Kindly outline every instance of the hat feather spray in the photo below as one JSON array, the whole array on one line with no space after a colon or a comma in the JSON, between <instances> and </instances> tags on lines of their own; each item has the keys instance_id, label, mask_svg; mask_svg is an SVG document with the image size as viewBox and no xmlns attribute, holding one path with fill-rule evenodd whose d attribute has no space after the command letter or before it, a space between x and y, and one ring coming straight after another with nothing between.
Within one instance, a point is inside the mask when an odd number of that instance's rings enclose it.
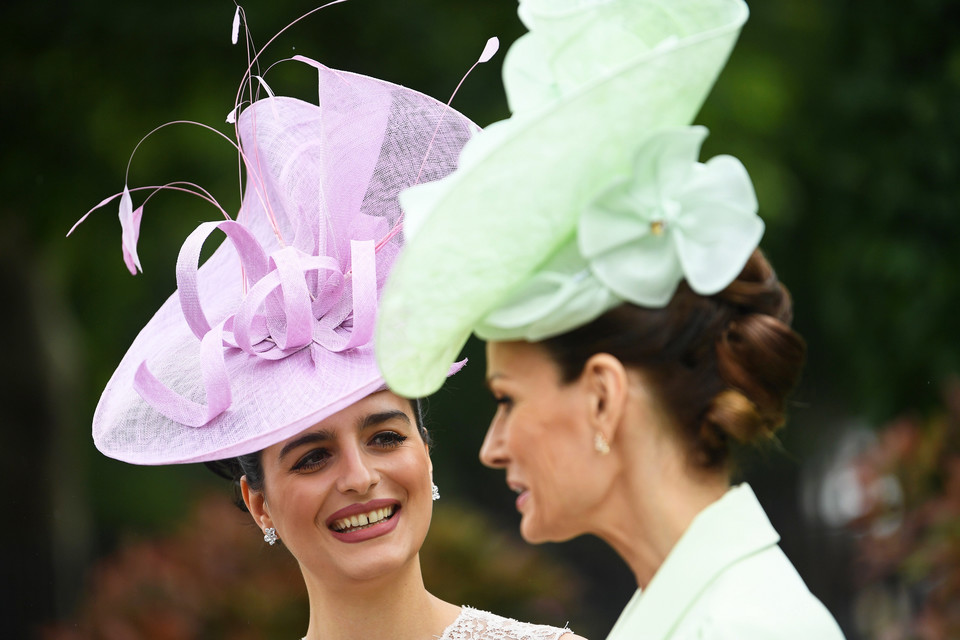
<instances>
[{"instance_id":1,"label":"hat feather spray","mask_svg":"<svg viewBox=\"0 0 960 640\"><path fill-rule=\"evenodd\" d=\"M403 189L441 178L454 171L461 149L479 128L447 105L412 90L378 79L334 69L299 55L291 59L317 69L318 104L275 95L258 69L260 56L270 43L256 53L247 29L248 67L226 121L234 125L234 140L210 126L190 122L220 136L235 146L244 175L240 209L233 217L201 186L178 182L155 187L129 187L97 204L91 212L119 199L123 260L132 274L143 271L136 250L144 205L159 190L184 191L213 205L220 219L201 223L183 243L176 265L177 289L139 333L106 386L94 415L93 433L96 446L108 456L136 464L163 464L209 461L251 453L289 437L386 385L374 359L372 338L380 293L405 237L398 193ZM217 230L227 239L198 267L202 245ZM235 44L246 16L238 5L230 29ZM497 46L491 40L477 63L490 59ZM346 0L336 0L307 13L285 29L313 13ZM146 190L144 202L134 208L133 195Z\"/></svg>"}]
</instances>

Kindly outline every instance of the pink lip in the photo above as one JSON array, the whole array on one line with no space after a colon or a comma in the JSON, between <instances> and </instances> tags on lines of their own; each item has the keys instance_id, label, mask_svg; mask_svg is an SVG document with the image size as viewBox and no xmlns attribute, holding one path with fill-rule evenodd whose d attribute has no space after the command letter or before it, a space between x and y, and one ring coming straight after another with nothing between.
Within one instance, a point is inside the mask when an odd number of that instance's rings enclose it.
<instances>
[{"instance_id":1,"label":"pink lip","mask_svg":"<svg viewBox=\"0 0 960 640\"><path fill-rule=\"evenodd\" d=\"M351 532L340 532L328 529L337 540L347 543L358 543L385 535L394 530L397 526L401 516L401 509L398 504L392 516L373 525L366 528Z\"/></svg>"},{"instance_id":2,"label":"pink lip","mask_svg":"<svg viewBox=\"0 0 960 640\"><path fill-rule=\"evenodd\" d=\"M327 518L326 523L328 529L337 540L347 543L358 543L388 534L396 528L400 519L401 505L396 499L378 499L363 503L353 504L339 510ZM360 530L351 532L339 532L332 529L332 524L337 520L382 508L395 506L393 515L389 518Z\"/></svg>"},{"instance_id":3,"label":"pink lip","mask_svg":"<svg viewBox=\"0 0 960 640\"><path fill-rule=\"evenodd\" d=\"M515 501L516 509L520 512L522 509L523 505L525 505L528 501L530 497L530 490L525 490L519 494Z\"/></svg>"},{"instance_id":4,"label":"pink lip","mask_svg":"<svg viewBox=\"0 0 960 640\"><path fill-rule=\"evenodd\" d=\"M359 503L353 504L339 510L331 515L326 519L325 523L328 528L332 526L335 521L344 518L363 513L367 513L374 510L394 505L397 507L396 511L399 511L400 506L398 501L393 499L377 499L364 503Z\"/></svg>"},{"instance_id":5,"label":"pink lip","mask_svg":"<svg viewBox=\"0 0 960 640\"><path fill-rule=\"evenodd\" d=\"M518 511L520 511L522 507L530 498L530 492L529 488L518 482L515 479L507 478L507 486L513 491L520 491L515 502L515 506Z\"/></svg>"}]
</instances>

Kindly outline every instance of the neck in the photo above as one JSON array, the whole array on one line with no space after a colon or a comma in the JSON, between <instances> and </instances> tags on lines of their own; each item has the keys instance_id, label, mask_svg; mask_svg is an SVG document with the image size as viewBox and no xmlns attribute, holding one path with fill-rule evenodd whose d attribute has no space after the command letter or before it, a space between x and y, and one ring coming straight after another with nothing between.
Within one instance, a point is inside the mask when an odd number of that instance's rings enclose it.
<instances>
[{"instance_id":1,"label":"neck","mask_svg":"<svg viewBox=\"0 0 960 640\"><path fill-rule=\"evenodd\" d=\"M729 487L729 476L724 472L704 472L691 469L684 451L668 438L656 443L626 443L613 449L624 459L616 466L621 470L611 484L610 495L603 506L604 512L593 520L603 525L594 533L604 540L627 562L641 590L647 586L670 552L700 512L723 496Z\"/></svg>"},{"instance_id":2,"label":"neck","mask_svg":"<svg viewBox=\"0 0 960 640\"><path fill-rule=\"evenodd\" d=\"M400 640L424 640L441 636L445 628L453 622L459 613L459 608L435 597L425 589L420 571L419 558L415 557L404 570L370 580L325 580L302 567L310 604L310 620L305 640L354 640L384 637Z\"/></svg>"}]
</instances>

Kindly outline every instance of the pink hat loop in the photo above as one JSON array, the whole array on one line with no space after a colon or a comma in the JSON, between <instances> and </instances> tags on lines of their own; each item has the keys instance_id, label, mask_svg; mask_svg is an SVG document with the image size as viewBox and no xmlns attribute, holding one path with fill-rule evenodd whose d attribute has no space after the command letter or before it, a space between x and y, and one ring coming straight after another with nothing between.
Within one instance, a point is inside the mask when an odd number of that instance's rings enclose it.
<instances>
[{"instance_id":1,"label":"pink hat loop","mask_svg":"<svg viewBox=\"0 0 960 640\"><path fill-rule=\"evenodd\" d=\"M352 294L353 311L352 315L353 325L349 339L342 349L350 349L369 343L373 337L375 326L378 298L374 242L372 240L360 241L352 240L351 245L351 272L353 281Z\"/></svg>"},{"instance_id":2,"label":"pink hat loop","mask_svg":"<svg viewBox=\"0 0 960 640\"><path fill-rule=\"evenodd\" d=\"M310 295L304 275L305 270L301 264L299 251L292 247L284 247L270 257L271 265L275 268L279 279L280 299L273 295L267 297L265 301L267 324L270 329L271 337L280 351L297 350L307 345L312 339L311 325L314 320L310 302Z\"/></svg>"},{"instance_id":3,"label":"pink hat loop","mask_svg":"<svg viewBox=\"0 0 960 640\"><path fill-rule=\"evenodd\" d=\"M197 261L203 241L218 227L232 240L248 275L256 282L241 302L237 312L201 335L201 371L208 402L206 406L186 399L159 381L143 361L135 374L135 388L146 402L163 415L188 426L201 427L230 407L232 398L223 350L237 347L252 357L275 360L292 355L313 342L333 353L363 346L371 341L375 325L377 302L376 260L373 240L351 241L351 271L342 275L336 260L328 256L309 256L294 247L282 247L267 259L259 242L243 226L231 221L202 223L188 238L182 247L177 269L178 286L185 319L195 335L207 325L197 290ZM348 277L352 279L352 311L345 319L331 321L328 316L314 317L306 275L322 269L338 274L340 283ZM264 274L262 257L270 270ZM274 296L279 288L279 299Z\"/></svg>"},{"instance_id":4,"label":"pink hat loop","mask_svg":"<svg viewBox=\"0 0 960 640\"><path fill-rule=\"evenodd\" d=\"M183 397L159 381L150 371L145 361L140 364L134 376L133 385L135 391L151 406L158 412L168 418L189 427L202 427L227 410L233 401L224 358L222 343L223 322L215 328L210 330L201 341L201 375L208 402L206 406Z\"/></svg>"},{"instance_id":5,"label":"pink hat loop","mask_svg":"<svg viewBox=\"0 0 960 640\"><path fill-rule=\"evenodd\" d=\"M381 290L405 239L398 231L402 214L396 194L409 186L443 177L455 169L460 150L478 127L444 104L399 85L318 65L319 104L279 96L256 100L236 116L238 145L246 171L244 198L235 218L201 223L184 242L177 263L177 290L139 333L107 385L94 417L94 440L103 453L136 464L163 464L212 460L253 452L289 437L384 386L372 346ZM215 228L229 238L198 267L202 247Z\"/></svg>"},{"instance_id":6,"label":"pink hat loop","mask_svg":"<svg viewBox=\"0 0 960 640\"><path fill-rule=\"evenodd\" d=\"M181 306L186 322L198 339L202 340L211 328L201 306L197 283L197 276L200 253L204 242L214 230L219 229L225 233L235 246L248 279L255 282L267 272L267 258L262 246L253 234L243 225L231 220L202 223L188 236L180 250L176 267L176 276Z\"/></svg>"}]
</instances>

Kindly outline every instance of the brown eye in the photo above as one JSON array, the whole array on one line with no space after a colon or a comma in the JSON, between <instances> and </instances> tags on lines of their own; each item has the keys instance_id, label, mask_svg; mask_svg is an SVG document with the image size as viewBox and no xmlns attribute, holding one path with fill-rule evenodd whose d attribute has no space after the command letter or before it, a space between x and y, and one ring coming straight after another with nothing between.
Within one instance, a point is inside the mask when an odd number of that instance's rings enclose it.
<instances>
[{"instance_id":1,"label":"brown eye","mask_svg":"<svg viewBox=\"0 0 960 640\"><path fill-rule=\"evenodd\" d=\"M325 465L330 456L329 450L322 449L313 449L297 460L293 467L294 471L308 471L317 469Z\"/></svg>"},{"instance_id":2,"label":"brown eye","mask_svg":"<svg viewBox=\"0 0 960 640\"><path fill-rule=\"evenodd\" d=\"M504 395L495 396L495 400L497 407L497 415L509 413L514 404L512 397Z\"/></svg>"},{"instance_id":3,"label":"brown eye","mask_svg":"<svg viewBox=\"0 0 960 640\"><path fill-rule=\"evenodd\" d=\"M382 448L393 448L398 447L404 443L407 438L408 437L393 431L385 431L376 434L371 440L372 445Z\"/></svg>"}]
</instances>

